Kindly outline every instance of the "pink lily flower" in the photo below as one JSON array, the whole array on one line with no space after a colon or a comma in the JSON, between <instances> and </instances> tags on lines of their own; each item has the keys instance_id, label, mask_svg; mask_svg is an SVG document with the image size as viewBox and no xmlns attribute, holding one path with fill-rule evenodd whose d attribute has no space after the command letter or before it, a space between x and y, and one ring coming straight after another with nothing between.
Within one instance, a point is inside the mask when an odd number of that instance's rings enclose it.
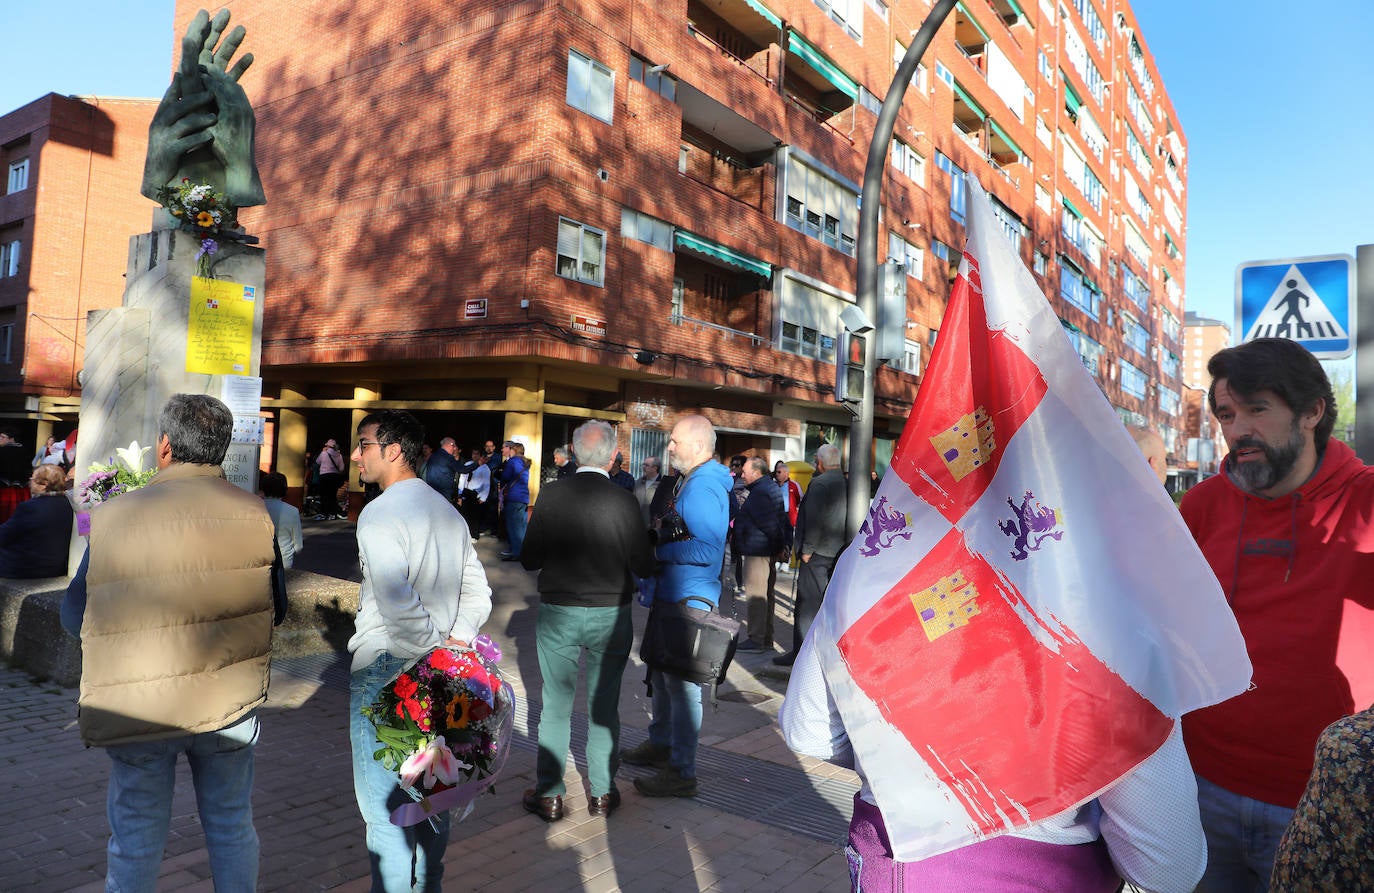
<instances>
[{"instance_id":1,"label":"pink lily flower","mask_svg":"<svg viewBox=\"0 0 1374 893\"><path fill-rule=\"evenodd\" d=\"M414 787L422 780L425 790L432 789L438 783L452 785L464 780L460 772L471 771L472 766L456 758L442 738L436 738L429 741L425 747L410 756L402 765L399 770L401 784L406 787Z\"/></svg>"}]
</instances>

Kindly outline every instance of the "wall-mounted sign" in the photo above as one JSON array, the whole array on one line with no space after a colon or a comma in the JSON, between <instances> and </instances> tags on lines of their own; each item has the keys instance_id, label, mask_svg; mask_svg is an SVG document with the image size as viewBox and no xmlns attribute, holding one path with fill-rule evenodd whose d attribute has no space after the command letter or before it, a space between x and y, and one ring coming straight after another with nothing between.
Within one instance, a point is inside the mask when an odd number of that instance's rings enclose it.
<instances>
[{"instance_id":1,"label":"wall-mounted sign","mask_svg":"<svg viewBox=\"0 0 1374 893\"><path fill-rule=\"evenodd\" d=\"M582 316L574 315L571 321L572 330L579 333L603 336L607 334L606 322L605 320Z\"/></svg>"},{"instance_id":2,"label":"wall-mounted sign","mask_svg":"<svg viewBox=\"0 0 1374 893\"><path fill-rule=\"evenodd\" d=\"M465 299L464 304L464 319L473 319L486 318L487 314L488 300L484 298L480 299Z\"/></svg>"}]
</instances>

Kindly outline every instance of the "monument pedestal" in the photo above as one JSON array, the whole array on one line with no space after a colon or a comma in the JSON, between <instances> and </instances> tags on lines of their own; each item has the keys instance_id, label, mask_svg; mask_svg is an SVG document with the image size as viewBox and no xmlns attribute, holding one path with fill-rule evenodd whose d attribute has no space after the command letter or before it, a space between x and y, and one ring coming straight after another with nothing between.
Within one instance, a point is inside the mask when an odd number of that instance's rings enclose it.
<instances>
[{"instance_id":1,"label":"monument pedestal","mask_svg":"<svg viewBox=\"0 0 1374 893\"><path fill-rule=\"evenodd\" d=\"M89 312L87 322L76 467L78 484L91 463L108 461L116 449L135 441L145 446L156 444L158 412L173 393L221 394L223 375L186 372L193 279L197 274L200 240L193 234L173 229L159 229L132 238L122 307ZM260 376L262 309L265 280L265 249L226 241L212 257L212 273L217 280L251 287L254 295L251 354L248 367L237 374Z\"/></svg>"}]
</instances>

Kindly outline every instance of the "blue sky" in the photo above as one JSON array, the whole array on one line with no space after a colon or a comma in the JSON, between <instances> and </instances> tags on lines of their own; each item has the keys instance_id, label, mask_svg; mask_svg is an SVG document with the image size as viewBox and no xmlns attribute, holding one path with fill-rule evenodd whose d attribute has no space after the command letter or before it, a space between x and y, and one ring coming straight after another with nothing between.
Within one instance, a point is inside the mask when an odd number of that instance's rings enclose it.
<instances>
[{"instance_id":1,"label":"blue sky","mask_svg":"<svg viewBox=\"0 0 1374 893\"><path fill-rule=\"evenodd\" d=\"M1374 76L1374 55L1357 51L1359 38L1374 32L1374 4L1366 0L1342 0L1297 7L1289 0L1252 0L1243 4L1189 0L1137 0L1134 9L1189 142L1186 308L1230 323L1234 316L1235 267L1244 261L1349 252L1362 243L1374 243L1374 178L1365 172L1366 144L1374 134L1365 93ZM172 0L140 0L116 6L105 0L61 0L47 4L24 3L7 10L0 62L0 113L8 112L48 92L159 97L169 80L175 39Z\"/></svg>"}]
</instances>

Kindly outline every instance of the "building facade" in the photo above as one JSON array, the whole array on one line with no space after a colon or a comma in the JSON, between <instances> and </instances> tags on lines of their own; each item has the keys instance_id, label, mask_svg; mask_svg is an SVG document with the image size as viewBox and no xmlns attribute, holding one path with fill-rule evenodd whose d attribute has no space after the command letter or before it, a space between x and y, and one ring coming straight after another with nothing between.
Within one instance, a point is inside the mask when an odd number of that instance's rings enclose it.
<instances>
[{"instance_id":1,"label":"building facade","mask_svg":"<svg viewBox=\"0 0 1374 893\"><path fill-rule=\"evenodd\" d=\"M24 443L41 442L51 433L60 438L76 425L80 396L77 378L83 356L86 312L121 304L131 235L149 228L155 206L138 194L155 100L47 95L0 117L0 171L5 177L0 203L0 426L14 429Z\"/></svg>"},{"instance_id":2,"label":"building facade","mask_svg":"<svg viewBox=\"0 0 1374 893\"><path fill-rule=\"evenodd\" d=\"M661 450L677 414L703 410L718 424L721 454L756 453L773 460L809 457L822 440L843 439L851 416L833 397L839 310L854 302L859 187L879 105L909 39L931 8L925 0L645 0L353 3L345 16L331 3L240 0L232 9L256 60L243 81L257 112L257 149L269 203L242 216L269 253L263 364L276 466L299 486L305 453L330 437L347 438L363 412L388 405L415 410L435 438L448 434L465 444L520 437L543 465L578 422L592 416L616 422L630 463ZM1128 4L1120 0L965 0L940 30L903 102L884 180L879 252L907 269L906 349L877 373L876 468L885 468L938 331L963 239L963 177L976 175L1060 316L1071 340L1124 420L1156 425L1175 449L1180 415L1186 141ZM178 34L199 5L181 0L175 12Z\"/></svg>"},{"instance_id":3,"label":"building facade","mask_svg":"<svg viewBox=\"0 0 1374 893\"><path fill-rule=\"evenodd\" d=\"M1186 397L1183 429L1187 442L1187 452L1179 466L1180 485L1186 487L1217 472L1220 461L1226 453L1226 445L1219 426L1211 416L1207 395L1211 385L1211 377L1207 371L1207 363L1216 352L1231 346L1231 330L1226 323L1187 311L1185 318L1184 384Z\"/></svg>"}]
</instances>

